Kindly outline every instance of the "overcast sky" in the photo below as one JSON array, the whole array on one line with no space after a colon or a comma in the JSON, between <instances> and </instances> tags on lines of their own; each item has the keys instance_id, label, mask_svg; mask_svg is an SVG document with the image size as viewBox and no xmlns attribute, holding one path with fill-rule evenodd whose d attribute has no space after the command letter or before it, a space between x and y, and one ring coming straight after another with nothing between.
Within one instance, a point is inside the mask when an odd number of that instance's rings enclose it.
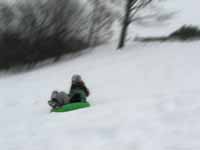
<instances>
[{"instance_id":1,"label":"overcast sky","mask_svg":"<svg viewBox=\"0 0 200 150\"><path fill-rule=\"evenodd\" d=\"M167 35L171 33L173 31L177 29L181 26L186 24L187 25L191 25L189 24L195 25L200 27L200 0L167 0L167 2L165 2L164 1L163 6L168 12L173 11L177 12L176 16L175 16L163 25L154 26L146 27L145 28L137 26L133 28L133 33L135 32L136 35L141 36L154 36ZM136 31L135 29L136 27Z\"/></svg>"},{"instance_id":2,"label":"overcast sky","mask_svg":"<svg viewBox=\"0 0 200 150\"><path fill-rule=\"evenodd\" d=\"M193 24L200 25L200 0L168 0L166 7L168 9L176 10L179 11L179 12L175 18L179 24L191 24L189 23Z\"/></svg>"}]
</instances>

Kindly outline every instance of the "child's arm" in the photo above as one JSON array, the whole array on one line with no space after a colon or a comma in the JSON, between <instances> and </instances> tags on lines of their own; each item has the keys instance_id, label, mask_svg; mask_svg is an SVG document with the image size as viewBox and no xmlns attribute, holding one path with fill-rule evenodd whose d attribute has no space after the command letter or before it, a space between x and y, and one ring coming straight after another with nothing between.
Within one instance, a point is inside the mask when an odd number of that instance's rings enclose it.
<instances>
[{"instance_id":1,"label":"child's arm","mask_svg":"<svg viewBox=\"0 0 200 150\"><path fill-rule=\"evenodd\" d=\"M90 95L90 91L89 90L85 85L84 81L82 84L83 84L84 91L86 92L86 96L89 96Z\"/></svg>"}]
</instances>

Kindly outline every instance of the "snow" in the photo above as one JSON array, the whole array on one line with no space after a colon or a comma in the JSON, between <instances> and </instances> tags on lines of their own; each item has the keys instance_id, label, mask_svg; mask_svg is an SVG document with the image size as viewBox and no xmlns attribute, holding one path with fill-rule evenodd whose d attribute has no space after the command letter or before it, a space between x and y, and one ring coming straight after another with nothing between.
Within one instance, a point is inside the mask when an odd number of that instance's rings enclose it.
<instances>
[{"instance_id":1,"label":"snow","mask_svg":"<svg viewBox=\"0 0 200 150\"><path fill-rule=\"evenodd\" d=\"M154 43L150 44L134 43L129 43L127 47L121 51L116 51L115 46L111 44L88 50L81 54L74 59L68 59L50 66L44 67L31 71L13 75L2 75L0 78L0 89L1 93L0 106L0 148L6 150L58 150L112 150L175 150L196 150L200 149L200 122L199 118L200 110L200 79L199 42L187 42L183 43L175 42L167 43ZM47 104L50 94L54 89L68 91L71 77L75 73L80 73L91 91L91 96L87 99L93 107L65 113L49 113L50 109Z\"/></svg>"}]
</instances>

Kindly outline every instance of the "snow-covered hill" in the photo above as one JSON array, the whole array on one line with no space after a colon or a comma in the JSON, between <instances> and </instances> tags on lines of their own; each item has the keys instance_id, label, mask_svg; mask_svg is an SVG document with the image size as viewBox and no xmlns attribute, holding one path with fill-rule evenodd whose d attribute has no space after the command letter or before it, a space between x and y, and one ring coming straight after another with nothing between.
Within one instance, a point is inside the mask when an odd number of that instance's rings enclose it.
<instances>
[{"instance_id":1,"label":"snow-covered hill","mask_svg":"<svg viewBox=\"0 0 200 150\"><path fill-rule=\"evenodd\" d=\"M200 61L199 57L200 53L199 48L200 42L195 42L181 43L174 42L170 43L165 43L143 44L139 43L129 44L123 51L116 51L112 45L103 46L92 50L88 50L79 57L50 66L25 73L0 77L0 146L2 150L109 150L196 150L200 149L200 122L199 118L200 112ZM85 109L64 113L49 113L50 109L47 104L51 91L55 89L68 91L70 84L70 79L73 73L80 73L93 94L87 99L91 102L92 107Z\"/></svg>"},{"instance_id":2,"label":"snow-covered hill","mask_svg":"<svg viewBox=\"0 0 200 150\"><path fill-rule=\"evenodd\" d=\"M200 53L199 48L200 42L193 42L183 43L173 42L171 43L155 43L151 44L131 43L123 51L116 51L113 45L107 45L91 50L86 51L74 59L66 59L59 63L49 66L37 69L29 72L12 75L1 75L0 78L0 149L5 150L200 150L200 122L199 118L200 112L200 61L199 57ZM68 91L70 86L70 79L72 75L77 73L82 75L92 94L88 100L91 103L92 107L85 109L64 113L49 113L50 109L47 104L51 91L55 90L61 90ZM147 29L142 27L134 26L133 31L129 30L130 33L136 35L154 35L167 34L176 29L183 24L192 24L199 25L197 9L198 10L197 0L191 0L190 2L179 0L175 0L164 6L170 11L179 10L180 7L181 12L175 18L170 21L170 26L151 27ZM114 7L118 2L107 5L115 9L112 11L123 11L122 7Z\"/></svg>"}]
</instances>

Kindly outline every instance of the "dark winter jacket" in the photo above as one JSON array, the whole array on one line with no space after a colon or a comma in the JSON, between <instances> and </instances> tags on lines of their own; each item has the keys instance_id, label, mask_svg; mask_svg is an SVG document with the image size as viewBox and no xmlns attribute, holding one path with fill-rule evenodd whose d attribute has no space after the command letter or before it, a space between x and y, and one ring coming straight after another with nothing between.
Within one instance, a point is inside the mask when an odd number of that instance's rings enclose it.
<instances>
[{"instance_id":1,"label":"dark winter jacket","mask_svg":"<svg viewBox=\"0 0 200 150\"><path fill-rule=\"evenodd\" d=\"M85 85L83 81L82 82L72 83L70 90L70 94L69 94L71 98L70 102L77 102L86 101L86 97L88 97L90 93L88 89Z\"/></svg>"}]
</instances>

